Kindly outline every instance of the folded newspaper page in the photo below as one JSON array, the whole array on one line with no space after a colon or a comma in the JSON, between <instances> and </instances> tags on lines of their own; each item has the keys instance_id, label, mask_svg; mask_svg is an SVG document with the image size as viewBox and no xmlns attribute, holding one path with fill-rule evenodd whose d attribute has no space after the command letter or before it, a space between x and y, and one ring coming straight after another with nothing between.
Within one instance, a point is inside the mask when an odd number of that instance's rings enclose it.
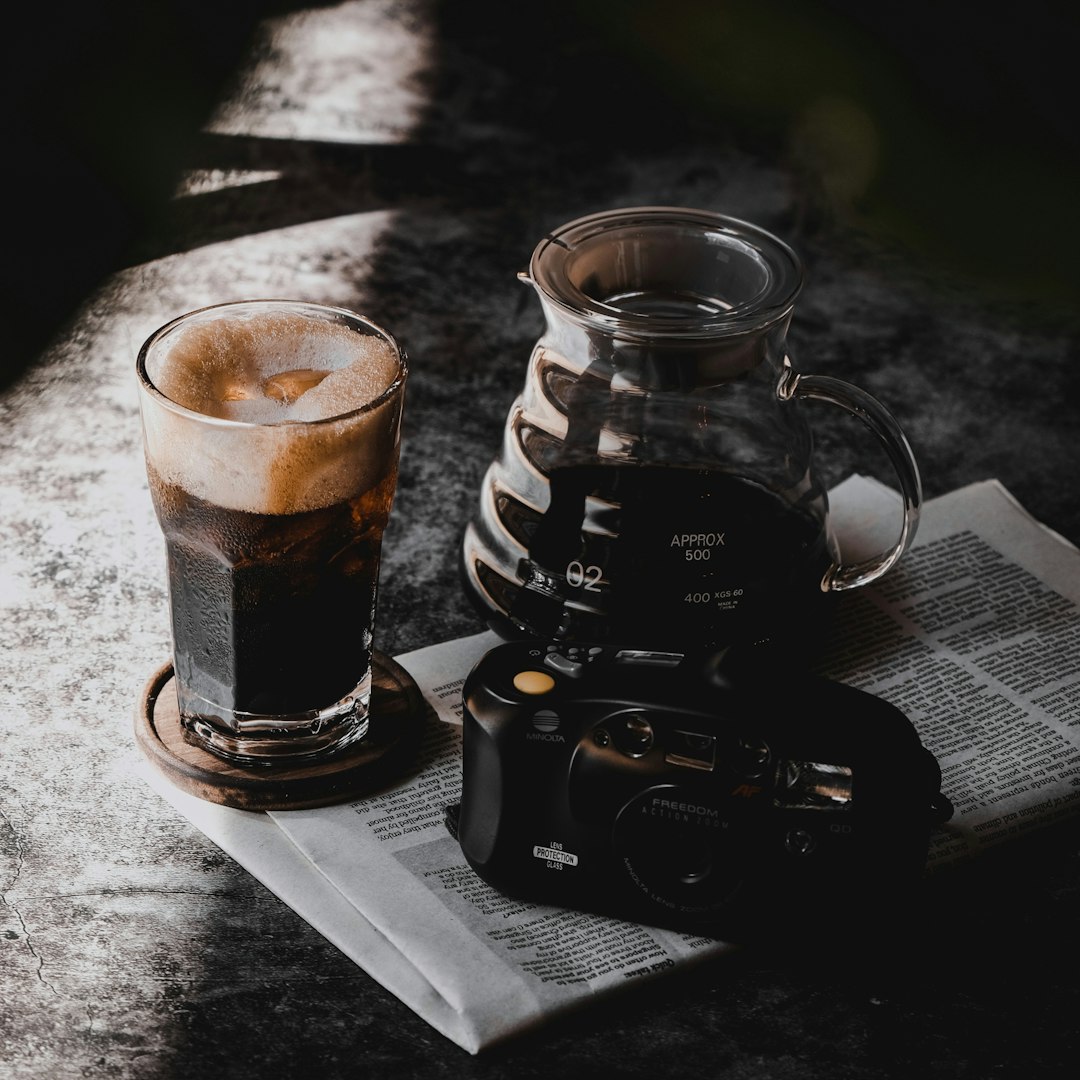
<instances>
[{"instance_id":1,"label":"folded newspaper page","mask_svg":"<svg viewBox=\"0 0 1080 1080\"><path fill-rule=\"evenodd\" d=\"M156 774L147 778L177 808L359 965L443 1034L471 1053L643 978L667 977L691 963L721 956L735 947L709 939L506 898L475 876L444 824L445 808L459 799L461 687L470 668L499 638L487 632L397 657L418 682L433 712L419 770L392 789L353 803L312 810L252 814L202 802L174 789ZM916 544L891 576L848 597L821 671L889 700L907 714L943 767L943 788L957 813L932 836L929 869L934 872L1080 809L1080 551L1032 519L994 480L959 490L926 504ZM846 561L885 545L900 519L896 494L876 483L855 476L829 495Z\"/></svg>"},{"instance_id":2,"label":"folded newspaper page","mask_svg":"<svg viewBox=\"0 0 1080 1080\"><path fill-rule=\"evenodd\" d=\"M954 803L954 818L932 836L928 863L931 871L970 857L989 846L1080 811L1080 550L1030 517L999 483L991 481L963 488L927 504L914 546L894 572L875 585L851 594L821 665L822 673L885 698L906 714L942 767L942 791Z\"/></svg>"}]
</instances>

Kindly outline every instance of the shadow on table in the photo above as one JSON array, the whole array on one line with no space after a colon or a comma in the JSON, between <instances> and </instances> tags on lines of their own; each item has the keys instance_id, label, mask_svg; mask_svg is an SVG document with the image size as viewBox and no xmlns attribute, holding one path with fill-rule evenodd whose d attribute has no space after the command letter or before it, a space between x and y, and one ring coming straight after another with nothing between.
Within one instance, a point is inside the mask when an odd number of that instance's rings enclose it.
<instances>
[{"instance_id":1,"label":"shadow on table","mask_svg":"<svg viewBox=\"0 0 1080 1080\"><path fill-rule=\"evenodd\" d=\"M1063 1075L1076 1050L1075 1018L1080 990L1071 976L1080 957L1080 935L1073 915L1077 898L1071 830L1059 828L990 854L935 881L904 920L876 926L872 910L853 941L807 933L802 944L777 947L767 941L669 977L639 983L470 1058L386 993L307 926L294 920L253 881L236 881L235 895L221 895L222 921L207 936L206 969L195 974L172 1008L188 1038L158 1063L157 1075L256 1075L263 1069L282 1075L355 1076L436 1076L533 1078L594 1075L600 1061L613 1076L680 1076L693 1080L756 1075L796 1075L811 1080L853 1075L868 1080L913 1076L1022 1076L1043 1080Z\"/></svg>"},{"instance_id":2,"label":"shadow on table","mask_svg":"<svg viewBox=\"0 0 1080 1080\"><path fill-rule=\"evenodd\" d=\"M128 263L138 240L158 228L198 132L247 46L261 7L259 0L237 0L224 5L205 0L112 0L104 4L61 3L13 5L5 16L5 61L0 75L5 112L3 181L9 215L0 283L0 311L5 329L4 359L0 363L0 391L12 383L71 318L80 302L108 275Z\"/></svg>"}]
</instances>

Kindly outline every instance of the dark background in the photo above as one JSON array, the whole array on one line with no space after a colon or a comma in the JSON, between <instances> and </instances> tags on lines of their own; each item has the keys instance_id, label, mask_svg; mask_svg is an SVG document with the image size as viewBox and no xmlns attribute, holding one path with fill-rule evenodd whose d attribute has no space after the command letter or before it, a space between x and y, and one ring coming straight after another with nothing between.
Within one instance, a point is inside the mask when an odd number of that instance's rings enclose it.
<instances>
[{"instance_id":1,"label":"dark background","mask_svg":"<svg viewBox=\"0 0 1080 1080\"><path fill-rule=\"evenodd\" d=\"M553 180L551 171L576 161L576 184L602 191L605 157L620 149L648 154L688 139L739 148L792 171L802 188L801 228L846 233L883 245L948 290L961 290L995 306L995 316L1060 323L1076 316L1080 135L1068 102L1078 33L1075 6L1030 0L1022 8L913 0L903 5L872 5L849 0L593 0L520 6L486 1L440 5L440 31L446 53L439 93L455 100L473 123L514 110L515 143L501 148L472 146L433 109L433 124L416 132L420 155L384 153L373 185L355 183L371 152L339 147L257 147L200 136L200 129L249 48L260 17L303 8L286 0L172 0L152 4L116 1L43 10L22 4L9 16L3 96L8 116L8 241L0 293L8 333L3 381L29 363L100 280L119 267L241 231L364 208L381 195L400 204L432 195L432 178L453 174L441 196L523 202ZM171 198L182 169L197 165L255 163L269 153L276 167L301 164L321 182L282 181L277 202L264 192L247 212L234 194L217 197L228 209L178 207ZM469 85L461 51L473 51L488 82ZM461 162L477 150L487 166L465 171Z\"/></svg>"}]
</instances>

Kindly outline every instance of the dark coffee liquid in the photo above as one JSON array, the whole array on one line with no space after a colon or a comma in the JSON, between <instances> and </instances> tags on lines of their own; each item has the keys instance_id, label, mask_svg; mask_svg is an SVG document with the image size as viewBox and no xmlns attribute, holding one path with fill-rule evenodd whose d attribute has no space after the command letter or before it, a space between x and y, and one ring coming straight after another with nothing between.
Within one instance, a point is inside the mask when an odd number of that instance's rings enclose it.
<instances>
[{"instance_id":1,"label":"dark coffee liquid","mask_svg":"<svg viewBox=\"0 0 1080 1080\"><path fill-rule=\"evenodd\" d=\"M353 500L309 512L281 515L265 515L223 509L162 482L151 470L151 489L166 539L174 641L174 663L182 683L195 698L181 705L186 714L218 715L214 707L258 714L286 714L329 706L349 693L368 670L381 539L394 489L394 474L385 477L379 486Z\"/></svg>"},{"instance_id":2,"label":"dark coffee liquid","mask_svg":"<svg viewBox=\"0 0 1080 1080\"><path fill-rule=\"evenodd\" d=\"M678 651L741 642L790 640L812 632L826 620L828 599L820 584L832 561L821 511L810 505L794 505L770 490L744 478L692 468L606 465L557 470L551 476L552 501L544 517L515 523L529 537L530 577L513 601L511 619L520 627L541 636L553 634L584 640L623 642Z\"/></svg>"}]
</instances>

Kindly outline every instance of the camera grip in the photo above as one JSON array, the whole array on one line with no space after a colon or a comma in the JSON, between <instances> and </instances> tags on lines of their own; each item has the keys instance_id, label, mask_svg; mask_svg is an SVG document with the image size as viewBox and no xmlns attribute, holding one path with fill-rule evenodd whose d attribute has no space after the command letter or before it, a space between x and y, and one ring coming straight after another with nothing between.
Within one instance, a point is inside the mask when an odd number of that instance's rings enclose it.
<instances>
[{"instance_id":1,"label":"camera grip","mask_svg":"<svg viewBox=\"0 0 1080 1080\"><path fill-rule=\"evenodd\" d=\"M474 865L485 866L491 861L502 825L503 791L503 766L499 749L490 732L466 714L464 722L468 728L469 752L462 757L463 782L459 824L459 834L463 852Z\"/></svg>"}]
</instances>

